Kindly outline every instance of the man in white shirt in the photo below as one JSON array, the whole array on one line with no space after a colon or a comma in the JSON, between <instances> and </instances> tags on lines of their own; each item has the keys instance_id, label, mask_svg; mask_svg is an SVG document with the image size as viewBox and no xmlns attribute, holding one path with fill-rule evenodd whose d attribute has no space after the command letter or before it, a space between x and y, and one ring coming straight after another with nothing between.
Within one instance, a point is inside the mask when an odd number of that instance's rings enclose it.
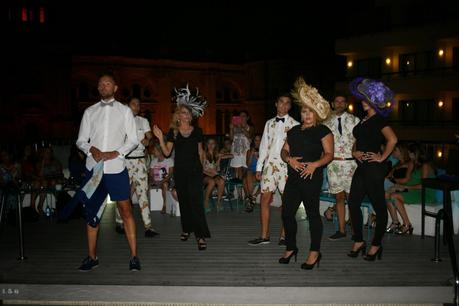
<instances>
[{"instance_id":1,"label":"man in white shirt","mask_svg":"<svg viewBox=\"0 0 459 306\"><path fill-rule=\"evenodd\" d=\"M324 124L332 131L334 138L334 160L327 165L327 173L329 192L335 195L336 201L335 210L338 218L339 226L339 230L334 234L329 237L329 240L338 240L346 237L345 224L345 201L349 193L353 175L356 169L357 165L352 155L352 151L355 140L352 132L354 127L361 121L355 116L347 112L348 104L345 96L341 95L337 95L333 100L332 105L334 112Z\"/></svg>"},{"instance_id":2,"label":"man in white shirt","mask_svg":"<svg viewBox=\"0 0 459 306\"><path fill-rule=\"evenodd\" d=\"M287 136L287 131L299 123L288 115L291 105L291 97L287 94L279 96L275 104L277 112L277 116L267 121L264 130L259 150L259 157L256 169L256 179L260 180L261 194L261 199L260 203L261 209L260 213L261 227L261 233L260 237L249 241L249 245L261 245L270 243L269 231L270 205L273 195L278 189L281 194L283 193L287 177L287 164L280 158L280 153ZM285 245L284 231L282 227L279 245Z\"/></svg>"},{"instance_id":3,"label":"man in white shirt","mask_svg":"<svg viewBox=\"0 0 459 306\"><path fill-rule=\"evenodd\" d=\"M152 137L150 125L147 119L139 116L140 108L140 100L137 98L131 98L128 103L129 108L132 110L134 117L139 145L131 152L126 157L126 166L128 170L131 188L131 194L136 193L145 230L145 237L153 237L159 234L152 227L150 215L150 209L148 195L148 191L149 187L148 182L148 174L145 155L145 145L147 147ZM117 208L116 211L116 232L124 234L123 221Z\"/></svg>"},{"instance_id":4,"label":"man in white shirt","mask_svg":"<svg viewBox=\"0 0 459 306\"><path fill-rule=\"evenodd\" d=\"M93 205L99 205L95 201L104 201L107 195L110 195L111 200L116 201L125 225L126 234L131 254L129 265L131 271L140 271L140 262L137 255L135 224L131 207L129 178L125 163L125 156L139 145L133 113L129 108L114 99L114 95L118 88L112 74L104 74L99 78L98 90L102 100L86 109L81 122L78 138L76 145L87 155L86 162L86 181L92 176L92 170L99 161L103 161L103 177L96 190L97 195L96 199L91 198ZM97 236L99 229L99 223L94 227L87 225L88 255L78 269L82 272L89 271L98 266L99 261L96 255Z\"/></svg>"}]
</instances>

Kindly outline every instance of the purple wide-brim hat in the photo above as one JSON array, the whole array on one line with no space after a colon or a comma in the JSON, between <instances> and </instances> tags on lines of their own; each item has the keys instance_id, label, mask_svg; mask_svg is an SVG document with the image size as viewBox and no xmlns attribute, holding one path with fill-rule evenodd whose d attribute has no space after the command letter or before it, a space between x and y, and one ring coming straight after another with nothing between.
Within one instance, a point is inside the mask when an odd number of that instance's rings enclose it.
<instances>
[{"instance_id":1,"label":"purple wide-brim hat","mask_svg":"<svg viewBox=\"0 0 459 306\"><path fill-rule=\"evenodd\" d=\"M394 92L383 83L383 82L371 79L359 77L350 82L349 88L351 92L357 99L366 101L376 112L386 118L392 111L392 107L394 104Z\"/></svg>"}]
</instances>

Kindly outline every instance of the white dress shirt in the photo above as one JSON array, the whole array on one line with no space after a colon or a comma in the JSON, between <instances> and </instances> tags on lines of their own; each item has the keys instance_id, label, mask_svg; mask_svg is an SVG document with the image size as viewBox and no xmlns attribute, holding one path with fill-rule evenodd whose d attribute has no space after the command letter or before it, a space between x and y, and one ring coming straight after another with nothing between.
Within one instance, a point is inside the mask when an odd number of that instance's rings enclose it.
<instances>
[{"instance_id":1,"label":"white dress shirt","mask_svg":"<svg viewBox=\"0 0 459 306\"><path fill-rule=\"evenodd\" d=\"M264 165L268 162L273 162L277 163L279 162L283 162L280 156L281 150L286 140L287 135L287 131L293 127L299 124L298 122L288 115L277 118L284 118L284 121L276 121L276 117L271 119L266 122L263 133L259 151L259 158L257 164L256 171L262 171Z\"/></svg>"},{"instance_id":2,"label":"white dress shirt","mask_svg":"<svg viewBox=\"0 0 459 306\"><path fill-rule=\"evenodd\" d=\"M150 125L147 119L137 115L136 117L135 115L135 122L138 140L139 140L139 144L133 151L128 154L128 157L140 157L145 156L145 146L140 142L145 138L145 134L150 131L151 131Z\"/></svg>"},{"instance_id":3,"label":"white dress shirt","mask_svg":"<svg viewBox=\"0 0 459 306\"><path fill-rule=\"evenodd\" d=\"M86 164L87 169L90 170L97 164L89 150L93 146L103 152L118 151L120 155L116 158L104 162L104 173L111 174L119 173L123 171L125 167L125 156L135 148L139 144L134 117L130 108L113 99L109 101L101 101L87 108L84 112L80 127L78 138L76 145L87 155Z\"/></svg>"}]
</instances>

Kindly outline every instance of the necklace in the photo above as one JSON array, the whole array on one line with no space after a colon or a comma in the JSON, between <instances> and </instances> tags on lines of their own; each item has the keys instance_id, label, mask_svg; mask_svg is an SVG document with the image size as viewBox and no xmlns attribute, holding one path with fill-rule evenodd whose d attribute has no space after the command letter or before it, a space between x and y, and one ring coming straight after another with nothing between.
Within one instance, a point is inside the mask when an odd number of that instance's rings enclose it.
<instances>
[{"instance_id":1,"label":"necklace","mask_svg":"<svg viewBox=\"0 0 459 306\"><path fill-rule=\"evenodd\" d=\"M191 127L186 130L181 130L179 129L180 134L184 137L186 137L190 136L193 130L193 128Z\"/></svg>"}]
</instances>

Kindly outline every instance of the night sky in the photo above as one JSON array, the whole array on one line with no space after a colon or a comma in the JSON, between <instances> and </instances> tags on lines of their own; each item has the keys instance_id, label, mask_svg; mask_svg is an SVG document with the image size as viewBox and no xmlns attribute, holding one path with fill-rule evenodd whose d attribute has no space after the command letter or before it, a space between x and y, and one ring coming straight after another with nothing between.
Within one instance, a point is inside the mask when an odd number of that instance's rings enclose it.
<instances>
[{"instance_id":1,"label":"night sky","mask_svg":"<svg viewBox=\"0 0 459 306\"><path fill-rule=\"evenodd\" d=\"M86 5L73 1L74 5L63 3L52 3L48 4L49 16L47 28L41 36L31 35L30 39L40 39L39 43L53 43L68 46L72 53L96 55L120 55L136 57L150 57L237 63L253 60L283 58L295 58L311 54L333 53L334 38L345 34L346 27L342 23L346 18L340 16L344 11L352 9L348 4L318 5L310 6L308 1L297 2L301 5L290 3L262 3L258 5L250 1L189 1L185 2L169 1L160 5L153 1L148 2L128 1L103 6L91 4Z\"/></svg>"},{"instance_id":2,"label":"night sky","mask_svg":"<svg viewBox=\"0 0 459 306\"><path fill-rule=\"evenodd\" d=\"M58 46L68 53L87 55L118 55L134 57L182 59L196 61L214 61L232 63L239 63L256 60L283 58L287 59L306 58L310 56L333 57L335 39L352 35L390 30L394 27L410 26L430 22L440 22L449 18L459 18L459 0L434 1L430 0L377 1L372 0L334 1L243 1L239 0L199 1L94 1L90 2L70 0L66 1L21 1L28 5L36 5L45 4L47 11L47 25L38 32L30 29L19 29L24 35L18 35L18 28L12 25L9 38L17 44L34 42L36 46ZM405 13L403 24L393 25L385 18L389 5L381 6L381 4L399 3Z\"/></svg>"}]
</instances>

